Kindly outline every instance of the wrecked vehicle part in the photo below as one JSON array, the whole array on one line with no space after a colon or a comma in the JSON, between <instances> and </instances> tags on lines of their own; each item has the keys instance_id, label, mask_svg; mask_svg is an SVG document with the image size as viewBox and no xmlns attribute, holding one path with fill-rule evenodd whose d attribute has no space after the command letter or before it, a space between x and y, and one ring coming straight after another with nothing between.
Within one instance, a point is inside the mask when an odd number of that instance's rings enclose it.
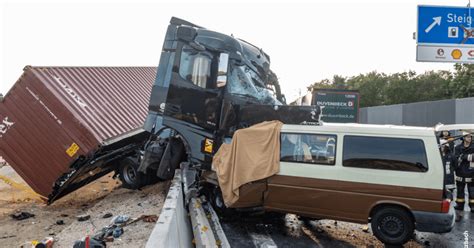
<instances>
[{"instance_id":1,"label":"wrecked vehicle part","mask_svg":"<svg viewBox=\"0 0 474 248\"><path fill-rule=\"evenodd\" d=\"M137 170L143 173L146 173L147 169L152 169L157 170L164 152L167 146L167 142L163 139L161 138L157 138L146 143L146 145L144 149L144 153L143 158L140 163L140 167Z\"/></svg>"},{"instance_id":2,"label":"wrecked vehicle part","mask_svg":"<svg viewBox=\"0 0 474 248\"><path fill-rule=\"evenodd\" d=\"M104 142L100 149L89 157L80 157L73 162L69 171L61 176L54 184L52 193L48 197L48 204L49 204L62 197L115 170L117 170L120 160L136 153L141 147L143 142L150 134L142 129L138 129L131 132L123 134L121 139L117 137L111 142Z\"/></svg>"},{"instance_id":3,"label":"wrecked vehicle part","mask_svg":"<svg viewBox=\"0 0 474 248\"><path fill-rule=\"evenodd\" d=\"M174 175L175 169L179 168L179 164L184 160L185 155L185 151L184 146L180 139L173 137L171 137L168 142L164 151L158 168L156 174L158 178L166 180L171 179Z\"/></svg>"}]
</instances>

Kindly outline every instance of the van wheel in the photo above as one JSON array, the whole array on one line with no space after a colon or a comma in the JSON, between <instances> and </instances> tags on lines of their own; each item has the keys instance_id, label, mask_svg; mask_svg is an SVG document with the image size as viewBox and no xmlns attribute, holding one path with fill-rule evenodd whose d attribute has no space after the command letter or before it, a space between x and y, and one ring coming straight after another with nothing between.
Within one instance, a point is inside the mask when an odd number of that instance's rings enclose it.
<instances>
[{"instance_id":1,"label":"van wheel","mask_svg":"<svg viewBox=\"0 0 474 248\"><path fill-rule=\"evenodd\" d=\"M385 244L392 245L402 245L412 238L414 233L414 223L410 215L403 209L395 207L384 207L376 212L372 217L371 224L372 230L374 234L379 240Z\"/></svg>"},{"instance_id":2,"label":"van wheel","mask_svg":"<svg viewBox=\"0 0 474 248\"><path fill-rule=\"evenodd\" d=\"M210 203L213 208L219 216L227 218L232 217L235 213L234 209L231 209L227 208L224 202L223 198L222 193L219 187L212 185L207 185L205 192L206 197Z\"/></svg>"},{"instance_id":3,"label":"van wheel","mask_svg":"<svg viewBox=\"0 0 474 248\"><path fill-rule=\"evenodd\" d=\"M141 172L138 171L139 164L138 163L135 158L130 157L128 157L120 161L119 174L119 179L120 179L122 183L122 187L129 189L138 189L142 187L146 183L145 180L147 179L145 174Z\"/></svg>"}]
</instances>

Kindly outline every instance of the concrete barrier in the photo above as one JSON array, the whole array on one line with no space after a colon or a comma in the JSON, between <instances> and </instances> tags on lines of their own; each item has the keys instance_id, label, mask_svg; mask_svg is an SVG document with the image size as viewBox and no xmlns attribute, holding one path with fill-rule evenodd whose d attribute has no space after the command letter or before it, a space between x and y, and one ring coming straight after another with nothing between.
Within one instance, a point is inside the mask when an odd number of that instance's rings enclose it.
<instances>
[{"instance_id":1,"label":"concrete barrier","mask_svg":"<svg viewBox=\"0 0 474 248\"><path fill-rule=\"evenodd\" d=\"M193 235L187 211L184 206L184 198L183 194L180 170L176 170L175 175L170 188L157 223L150 236L146 245L147 248L166 247L181 247L183 248L194 247L193 242Z\"/></svg>"},{"instance_id":2,"label":"concrete barrier","mask_svg":"<svg viewBox=\"0 0 474 248\"><path fill-rule=\"evenodd\" d=\"M197 198L190 198L189 211L196 247L218 247L219 245L213 232L212 226L209 222L204 209L202 203L201 199Z\"/></svg>"}]
</instances>

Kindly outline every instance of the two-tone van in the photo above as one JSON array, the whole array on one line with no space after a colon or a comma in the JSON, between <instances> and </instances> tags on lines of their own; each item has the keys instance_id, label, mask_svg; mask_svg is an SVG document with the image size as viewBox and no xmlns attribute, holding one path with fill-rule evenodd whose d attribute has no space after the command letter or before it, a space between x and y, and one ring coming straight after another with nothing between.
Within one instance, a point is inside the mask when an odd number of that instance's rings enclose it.
<instances>
[{"instance_id":1,"label":"two-tone van","mask_svg":"<svg viewBox=\"0 0 474 248\"><path fill-rule=\"evenodd\" d=\"M281 132L280 165L279 173L267 179L245 185L240 190L240 198L236 205L243 207L262 205L266 210L287 213L293 213L306 217L321 219L330 219L361 223L370 223L373 234L384 243L397 245L407 242L413 235L415 229L424 232L444 233L450 231L454 224L454 211L444 185L444 170L437 137L433 128L382 125L346 124L325 123L317 126L283 125Z\"/></svg>"}]
</instances>

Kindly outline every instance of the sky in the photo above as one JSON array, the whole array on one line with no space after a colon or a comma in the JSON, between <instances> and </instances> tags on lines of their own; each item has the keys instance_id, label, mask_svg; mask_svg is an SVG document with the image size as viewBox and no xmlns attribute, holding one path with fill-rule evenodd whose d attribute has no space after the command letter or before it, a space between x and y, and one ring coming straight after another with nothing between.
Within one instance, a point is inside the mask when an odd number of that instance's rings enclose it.
<instances>
[{"instance_id":1,"label":"sky","mask_svg":"<svg viewBox=\"0 0 474 248\"><path fill-rule=\"evenodd\" d=\"M5 94L20 76L25 65L40 66L157 66L166 29L171 17L175 16L215 31L233 35L262 48L271 57L271 68L278 75L282 90L290 101L305 93L304 89L312 83L335 75L352 76L373 71L392 73L413 70L420 73L430 70L452 70L454 64L416 62L416 41L412 38L416 29L417 5L425 4L432 5L467 6L468 0L439 0L423 1L409 0L387 1L344 1L340 0L324 1L185 1L128 1L92 0L80 1L69 0L56 1L0 0L0 39L0 92Z\"/></svg>"}]
</instances>

